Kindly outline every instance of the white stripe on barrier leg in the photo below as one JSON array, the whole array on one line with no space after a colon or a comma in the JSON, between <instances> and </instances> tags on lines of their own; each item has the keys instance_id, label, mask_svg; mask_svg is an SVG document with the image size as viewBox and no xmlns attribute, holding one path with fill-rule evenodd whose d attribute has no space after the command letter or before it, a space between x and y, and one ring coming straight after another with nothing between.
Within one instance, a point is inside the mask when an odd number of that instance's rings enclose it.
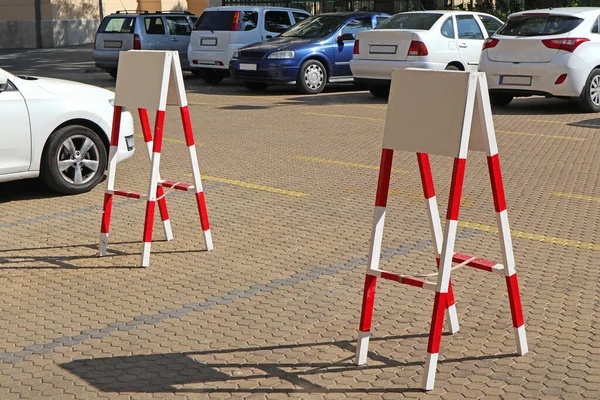
<instances>
[{"instance_id":1,"label":"white stripe on barrier leg","mask_svg":"<svg viewBox=\"0 0 600 400\"><path fill-rule=\"evenodd\" d=\"M100 237L99 256L106 256L108 247L108 233L101 233Z\"/></svg>"},{"instance_id":2,"label":"white stripe on barrier leg","mask_svg":"<svg viewBox=\"0 0 600 400\"><path fill-rule=\"evenodd\" d=\"M362 365L366 364L367 360L368 349L369 341L371 334L370 332L359 332L355 362L358 365Z\"/></svg>"},{"instance_id":3,"label":"white stripe on barrier leg","mask_svg":"<svg viewBox=\"0 0 600 400\"><path fill-rule=\"evenodd\" d=\"M451 334L454 334L458 332L460 328L455 304L448 306L447 311L447 315L449 323L449 330Z\"/></svg>"},{"instance_id":4,"label":"white stripe on barrier leg","mask_svg":"<svg viewBox=\"0 0 600 400\"><path fill-rule=\"evenodd\" d=\"M525 325L521 325L521 326L517 328L512 328L514 329L515 337L517 344L518 355L525 355L528 351L528 345L526 336Z\"/></svg>"},{"instance_id":5,"label":"white stripe on barrier leg","mask_svg":"<svg viewBox=\"0 0 600 400\"><path fill-rule=\"evenodd\" d=\"M205 244L208 251L214 250L213 249L213 242L212 238L211 231L209 228L208 230L204 231L203 232Z\"/></svg>"},{"instance_id":6,"label":"white stripe on barrier leg","mask_svg":"<svg viewBox=\"0 0 600 400\"><path fill-rule=\"evenodd\" d=\"M142 254L142 261L141 263L142 267L148 267L150 262L151 244L151 242L145 242L143 243Z\"/></svg>"},{"instance_id":7,"label":"white stripe on barrier leg","mask_svg":"<svg viewBox=\"0 0 600 400\"><path fill-rule=\"evenodd\" d=\"M377 270L379 267L380 258L382 243L384 226L386 213L386 206L376 206L374 212L371 243L368 260L368 266L369 270Z\"/></svg>"},{"instance_id":8,"label":"white stripe on barrier leg","mask_svg":"<svg viewBox=\"0 0 600 400\"><path fill-rule=\"evenodd\" d=\"M429 391L434 389L436 373L437 366L439 353L431 353L433 354L428 353L425 365L425 372L423 380L422 386L424 390Z\"/></svg>"},{"instance_id":9,"label":"white stripe on barrier leg","mask_svg":"<svg viewBox=\"0 0 600 400\"><path fill-rule=\"evenodd\" d=\"M169 241L173 240L174 237L173 236L171 224L170 219L165 219L167 220L163 220L163 225L164 231L166 238L167 241Z\"/></svg>"}]
</instances>

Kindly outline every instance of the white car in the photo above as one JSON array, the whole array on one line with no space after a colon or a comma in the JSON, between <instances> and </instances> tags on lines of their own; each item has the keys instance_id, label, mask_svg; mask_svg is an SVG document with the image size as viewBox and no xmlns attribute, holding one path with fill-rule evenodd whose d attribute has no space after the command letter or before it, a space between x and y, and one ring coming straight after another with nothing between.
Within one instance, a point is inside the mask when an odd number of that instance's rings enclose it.
<instances>
[{"instance_id":1,"label":"white car","mask_svg":"<svg viewBox=\"0 0 600 400\"><path fill-rule=\"evenodd\" d=\"M239 48L254 43L264 41L277 36L295 24L311 16L306 10L277 7L253 6L225 6L223 7L213 7L205 9L198 19L192 31L187 52L190 69L197 75L202 76L205 81L210 84L217 84L225 77L229 76L229 63L234 53Z\"/></svg>"},{"instance_id":2,"label":"white car","mask_svg":"<svg viewBox=\"0 0 600 400\"><path fill-rule=\"evenodd\" d=\"M599 28L600 8L575 8L549 9L521 12L510 15L506 24L492 37L486 40L484 44L479 67L480 71L486 72L490 94L491 104L498 106L506 106L517 96L543 95L574 99L580 101L581 106L587 111L596 112L600 111L600 39Z\"/></svg>"},{"instance_id":3,"label":"white car","mask_svg":"<svg viewBox=\"0 0 600 400\"><path fill-rule=\"evenodd\" d=\"M32 77L17 77L0 68L0 182L29 178L41 177L50 188L61 193L72 194L88 191L101 181L107 165L109 142L112 123L114 92L79 83L55 79ZM125 111L122 115L117 161L122 161L132 156L134 151L133 122L131 114Z\"/></svg>"},{"instance_id":4,"label":"white car","mask_svg":"<svg viewBox=\"0 0 600 400\"><path fill-rule=\"evenodd\" d=\"M480 13L457 11L435 11L411 12L399 13L381 23L373 30L358 33L353 56L350 65L355 83L368 88L374 96L385 97L389 94L392 69L416 68L476 71L484 40L504 24L492 15Z\"/></svg>"}]
</instances>

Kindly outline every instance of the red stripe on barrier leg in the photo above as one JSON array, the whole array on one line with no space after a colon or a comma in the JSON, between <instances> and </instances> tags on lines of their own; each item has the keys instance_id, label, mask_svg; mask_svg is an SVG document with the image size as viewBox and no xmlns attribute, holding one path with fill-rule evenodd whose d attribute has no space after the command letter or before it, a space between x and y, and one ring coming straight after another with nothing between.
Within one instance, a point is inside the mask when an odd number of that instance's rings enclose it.
<instances>
[{"instance_id":1,"label":"red stripe on barrier leg","mask_svg":"<svg viewBox=\"0 0 600 400\"><path fill-rule=\"evenodd\" d=\"M445 310L447 306L447 293L442 293L436 292L430 330L427 352L431 354L435 353L439 353L444 320Z\"/></svg>"},{"instance_id":2,"label":"red stripe on barrier leg","mask_svg":"<svg viewBox=\"0 0 600 400\"><path fill-rule=\"evenodd\" d=\"M507 285L510 306L511 310L511 314L513 323L513 327L518 328L524 324L524 320L521 303L518 282L516 273L509 277L505 277Z\"/></svg>"},{"instance_id":3,"label":"red stripe on barrier leg","mask_svg":"<svg viewBox=\"0 0 600 400\"><path fill-rule=\"evenodd\" d=\"M393 150L384 148L382 150L381 158L378 181L375 205L377 207L385 207L387 203L393 157Z\"/></svg>"},{"instance_id":4,"label":"red stripe on barrier leg","mask_svg":"<svg viewBox=\"0 0 600 400\"><path fill-rule=\"evenodd\" d=\"M186 143L188 147L194 145L194 139L193 132L190 115L188 105L180 108L183 123L185 139L186 139Z\"/></svg>"},{"instance_id":5,"label":"red stripe on barrier leg","mask_svg":"<svg viewBox=\"0 0 600 400\"><path fill-rule=\"evenodd\" d=\"M365 280L363 296L363 300L361 313L361 317L359 325L359 330L363 332L371 330L372 315L374 306L375 291L376 287L377 277L372 275L366 275Z\"/></svg>"},{"instance_id":6,"label":"red stripe on barrier leg","mask_svg":"<svg viewBox=\"0 0 600 400\"><path fill-rule=\"evenodd\" d=\"M101 225L101 233L109 233L111 217L112 207L112 203L113 195L109 193L105 193L103 208L103 213Z\"/></svg>"},{"instance_id":7,"label":"red stripe on barrier leg","mask_svg":"<svg viewBox=\"0 0 600 400\"><path fill-rule=\"evenodd\" d=\"M420 173L423 190L425 199L428 199L435 196L435 192L431 170L431 168L428 154L424 153L417 153L417 156Z\"/></svg>"},{"instance_id":8,"label":"red stripe on barrier leg","mask_svg":"<svg viewBox=\"0 0 600 400\"><path fill-rule=\"evenodd\" d=\"M153 225L155 206L156 202L154 200L150 201L150 199L147 203L145 218L144 227L143 242L152 242L152 235Z\"/></svg>"},{"instance_id":9,"label":"red stripe on barrier leg","mask_svg":"<svg viewBox=\"0 0 600 400\"><path fill-rule=\"evenodd\" d=\"M147 110L143 108L139 108L138 111L142 128L143 137L145 142L147 143L151 141L152 141L152 135Z\"/></svg>"},{"instance_id":10,"label":"red stripe on barrier leg","mask_svg":"<svg viewBox=\"0 0 600 400\"><path fill-rule=\"evenodd\" d=\"M163 134L165 115L165 111L158 110L156 114L155 128L153 146L153 153L160 153L162 149L162 144Z\"/></svg>"},{"instance_id":11,"label":"red stripe on barrier leg","mask_svg":"<svg viewBox=\"0 0 600 400\"><path fill-rule=\"evenodd\" d=\"M448 292L448 302L447 307L449 307L455 304L455 300L453 292L452 284L452 280L450 279L449 283ZM439 271L440 262L440 258L437 258L436 256L436 266Z\"/></svg>"},{"instance_id":12,"label":"red stripe on barrier leg","mask_svg":"<svg viewBox=\"0 0 600 400\"><path fill-rule=\"evenodd\" d=\"M492 190L495 209L496 212L500 212L506 210L506 202L501 171L500 166L498 154L487 157Z\"/></svg>"},{"instance_id":13,"label":"red stripe on barrier leg","mask_svg":"<svg viewBox=\"0 0 600 400\"><path fill-rule=\"evenodd\" d=\"M460 204L464 179L466 159L462 158L455 158L452 175L452 181L451 185L446 219L451 220L458 220L459 214Z\"/></svg>"},{"instance_id":14,"label":"red stripe on barrier leg","mask_svg":"<svg viewBox=\"0 0 600 400\"><path fill-rule=\"evenodd\" d=\"M201 226L204 232L210 229L207 210L205 201L204 192L197 192L196 195L198 209L200 217Z\"/></svg>"},{"instance_id":15,"label":"red stripe on barrier leg","mask_svg":"<svg viewBox=\"0 0 600 400\"><path fill-rule=\"evenodd\" d=\"M120 106L114 106L113 115L112 127L111 136L111 140L110 145L113 146L118 146L120 130L121 121L122 107Z\"/></svg>"},{"instance_id":16,"label":"red stripe on barrier leg","mask_svg":"<svg viewBox=\"0 0 600 400\"><path fill-rule=\"evenodd\" d=\"M168 220L169 219L168 208L167 210L166 199L162 196L164 196L164 191L163 187L159 186L158 188L157 186L157 196L159 199L157 200L162 221Z\"/></svg>"}]
</instances>

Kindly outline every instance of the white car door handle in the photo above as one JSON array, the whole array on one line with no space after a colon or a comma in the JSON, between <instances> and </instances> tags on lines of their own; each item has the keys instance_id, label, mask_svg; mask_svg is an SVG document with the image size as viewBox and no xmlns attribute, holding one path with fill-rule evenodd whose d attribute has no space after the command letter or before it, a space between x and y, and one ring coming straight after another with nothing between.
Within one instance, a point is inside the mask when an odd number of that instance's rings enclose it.
<instances>
[{"instance_id":1,"label":"white car door handle","mask_svg":"<svg viewBox=\"0 0 600 400\"><path fill-rule=\"evenodd\" d=\"M469 46L465 43L460 43L459 46L461 48L466 48Z\"/></svg>"}]
</instances>

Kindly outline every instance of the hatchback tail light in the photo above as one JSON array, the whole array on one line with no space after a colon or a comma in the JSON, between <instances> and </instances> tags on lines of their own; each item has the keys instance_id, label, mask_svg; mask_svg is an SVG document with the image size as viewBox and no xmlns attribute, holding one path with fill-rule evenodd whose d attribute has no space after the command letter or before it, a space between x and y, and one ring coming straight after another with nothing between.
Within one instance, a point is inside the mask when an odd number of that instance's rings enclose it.
<instances>
[{"instance_id":1,"label":"hatchback tail light","mask_svg":"<svg viewBox=\"0 0 600 400\"><path fill-rule=\"evenodd\" d=\"M542 42L547 48L567 51L573 53L577 47L583 43L591 40L587 38L566 38L564 39L550 39L542 40Z\"/></svg>"},{"instance_id":2,"label":"hatchback tail light","mask_svg":"<svg viewBox=\"0 0 600 400\"><path fill-rule=\"evenodd\" d=\"M353 49L353 54L359 54L359 40L355 40L354 46Z\"/></svg>"},{"instance_id":3,"label":"hatchback tail light","mask_svg":"<svg viewBox=\"0 0 600 400\"><path fill-rule=\"evenodd\" d=\"M138 34L134 34L133 43L133 49L136 50L141 50L141 40L139 35Z\"/></svg>"},{"instance_id":4,"label":"hatchback tail light","mask_svg":"<svg viewBox=\"0 0 600 400\"><path fill-rule=\"evenodd\" d=\"M563 84L567 77L567 74L563 74L559 76L555 82L556 85Z\"/></svg>"},{"instance_id":5,"label":"hatchback tail light","mask_svg":"<svg viewBox=\"0 0 600 400\"><path fill-rule=\"evenodd\" d=\"M484 42L482 48L482 50L484 50L488 48L492 48L496 46L499 42L499 40L494 38L487 38Z\"/></svg>"},{"instance_id":6,"label":"hatchback tail light","mask_svg":"<svg viewBox=\"0 0 600 400\"><path fill-rule=\"evenodd\" d=\"M428 52L427 48L423 42L419 41L411 41L407 56L427 56Z\"/></svg>"},{"instance_id":7,"label":"hatchback tail light","mask_svg":"<svg viewBox=\"0 0 600 400\"><path fill-rule=\"evenodd\" d=\"M233 16L231 28L231 31L237 31L238 29L239 24L240 12L239 11L235 11Z\"/></svg>"}]
</instances>

